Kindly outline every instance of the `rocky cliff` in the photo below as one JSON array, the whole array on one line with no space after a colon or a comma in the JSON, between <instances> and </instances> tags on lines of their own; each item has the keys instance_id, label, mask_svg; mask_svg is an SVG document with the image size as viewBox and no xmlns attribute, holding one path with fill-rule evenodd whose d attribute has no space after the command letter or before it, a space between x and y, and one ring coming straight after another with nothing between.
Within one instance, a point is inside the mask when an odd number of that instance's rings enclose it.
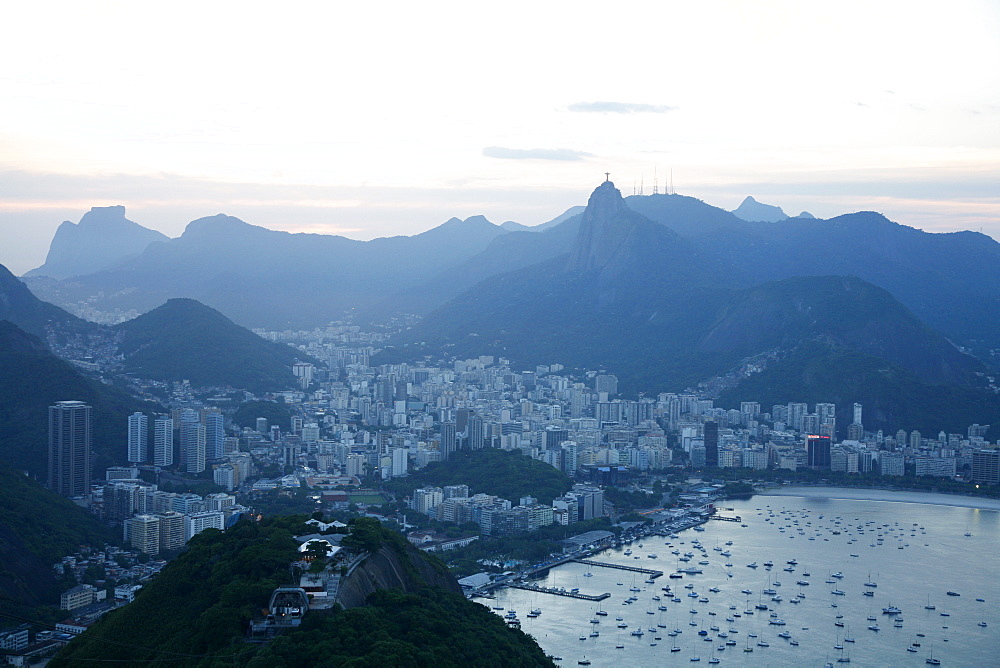
<instances>
[{"instance_id":1,"label":"rocky cliff","mask_svg":"<svg viewBox=\"0 0 1000 668\"><path fill-rule=\"evenodd\" d=\"M341 580L337 601L345 608L354 608L364 605L368 598L379 589L398 589L407 593L414 593L426 587L433 587L461 595L462 589L455 578L441 562L425 554L411 545L391 545L383 542L378 550L371 554L346 577Z\"/></svg>"},{"instance_id":2,"label":"rocky cliff","mask_svg":"<svg viewBox=\"0 0 1000 668\"><path fill-rule=\"evenodd\" d=\"M415 593L426 587L433 587L461 595L461 587L441 562L408 544L383 542L376 551L372 553L346 577L342 579L336 600L346 609L363 606L371 594L380 589L398 589L408 593Z\"/></svg>"}]
</instances>

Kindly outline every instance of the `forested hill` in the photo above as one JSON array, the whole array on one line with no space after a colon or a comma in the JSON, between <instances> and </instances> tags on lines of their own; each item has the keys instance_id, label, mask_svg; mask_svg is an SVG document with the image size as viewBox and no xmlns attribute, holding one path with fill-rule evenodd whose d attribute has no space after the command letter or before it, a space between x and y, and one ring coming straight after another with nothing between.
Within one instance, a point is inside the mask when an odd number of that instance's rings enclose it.
<instances>
[{"instance_id":1,"label":"forested hill","mask_svg":"<svg viewBox=\"0 0 1000 668\"><path fill-rule=\"evenodd\" d=\"M69 400L85 401L93 407L92 424L95 455L94 470L99 471L108 466L124 462L126 451L127 416L136 411L152 412L163 408L137 400L123 391L87 378L68 363L53 355L39 339L23 331L11 322L0 320L0 459L9 466L28 471L35 476L44 477L47 469L48 407L58 401Z\"/></svg>"},{"instance_id":2,"label":"forested hill","mask_svg":"<svg viewBox=\"0 0 1000 668\"><path fill-rule=\"evenodd\" d=\"M523 455L520 451L509 451L494 449L478 450L460 450L453 453L447 461L433 463L407 477L392 481L389 485L396 493L407 494L420 487L467 484L472 494L481 493L498 496L510 500L516 504L521 497L532 496L547 504L571 489L573 481L560 470L550 465Z\"/></svg>"},{"instance_id":3,"label":"forested hill","mask_svg":"<svg viewBox=\"0 0 1000 668\"><path fill-rule=\"evenodd\" d=\"M199 386L229 385L254 391L282 389L295 385L291 366L298 360L313 361L286 345L270 342L237 325L217 311L191 299L170 299L160 307L115 327L124 339L118 350L124 355L124 369L141 377L170 381L186 379Z\"/></svg>"},{"instance_id":4,"label":"forested hill","mask_svg":"<svg viewBox=\"0 0 1000 668\"><path fill-rule=\"evenodd\" d=\"M71 554L83 545L119 544L121 534L100 523L95 516L69 500L45 488L41 484L17 471L0 465L0 534L0 609L14 614L28 614L36 606L58 606L60 589L67 589L76 582L58 582L50 567L63 556Z\"/></svg>"},{"instance_id":5,"label":"forested hill","mask_svg":"<svg viewBox=\"0 0 1000 668\"><path fill-rule=\"evenodd\" d=\"M156 666L242 666L261 668L304 666L552 666L540 648L525 633L507 628L501 619L485 607L456 594L429 586L409 594L394 589L375 591L363 607L332 611L310 610L301 627L280 635L268 644L245 643L248 622L254 613L267 606L273 588L290 584L289 565L298 556L294 535L316 531L302 523L306 516L284 516L257 522L245 520L224 532L208 530L191 539L188 550L169 564L129 605L110 613L69 645L49 664L55 668L102 662ZM385 529L372 519L355 519L362 548L374 554L384 546L414 559L428 559L406 543L404 538Z\"/></svg>"}]
</instances>

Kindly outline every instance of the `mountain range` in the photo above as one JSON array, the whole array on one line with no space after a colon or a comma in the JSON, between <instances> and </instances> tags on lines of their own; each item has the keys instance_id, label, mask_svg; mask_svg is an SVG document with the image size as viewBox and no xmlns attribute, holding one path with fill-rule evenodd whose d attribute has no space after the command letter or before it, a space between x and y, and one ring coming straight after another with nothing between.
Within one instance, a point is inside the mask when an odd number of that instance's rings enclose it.
<instances>
[{"instance_id":1,"label":"mountain range","mask_svg":"<svg viewBox=\"0 0 1000 668\"><path fill-rule=\"evenodd\" d=\"M530 228L509 222L497 226L480 216L449 221L423 234L361 242L335 236L274 232L222 215L192 221L180 238L149 243L139 255L123 257L95 272L58 280L33 273L25 281L40 295L67 306L84 299L98 308L128 307L146 310L174 296L198 299L245 325L279 328L320 326L351 309L358 318L381 319L404 312L422 316L424 321L396 340L383 359L400 359L421 352L498 352L518 362L549 361L616 371L630 390L681 389L727 371L746 357L769 354L773 372L792 351L808 340L881 361L935 387L985 388L997 364L993 351L1000 348L1000 243L975 232L932 234L896 223L875 212L857 212L821 221L804 212L791 219L779 209L748 198L732 213L691 197L669 194L623 196L609 181L596 188L586 208L574 207L546 224Z\"/></svg>"},{"instance_id":2,"label":"mountain range","mask_svg":"<svg viewBox=\"0 0 1000 668\"><path fill-rule=\"evenodd\" d=\"M545 224L530 228L509 223L494 225L481 216L451 220L422 234L360 242L337 236L275 232L221 214L193 221L179 238L151 242L137 255L123 256L98 270L58 279L73 270L52 260L25 276L26 284L42 299L69 308L82 301L99 310L126 309L149 310L174 297L190 297L217 309L243 326L278 329L322 326L351 309L360 316L379 319L402 312L424 316L486 278L522 270L569 252L583 213L576 207ZM933 234L895 223L874 212L852 213L825 220L805 216L755 223L689 196L658 194L623 198L628 207L693 244L693 248L715 267L715 282L741 288L794 276L853 275L886 289L920 318L957 344L987 360L1000 342L1000 245L988 236L973 232ZM77 226L98 241L133 229L122 213L100 217L106 226L83 225L92 212ZM57 234L49 255L58 258L78 253Z\"/></svg>"},{"instance_id":3,"label":"mountain range","mask_svg":"<svg viewBox=\"0 0 1000 668\"><path fill-rule=\"evenodd\" d=\"M704 240L755 235L761 247L778 245L746 223L717 210L703 210L706 227L682 226L683 235L659 222L668 218L674 201L690 214L707 205L662 195L662 207L653 208L649 199L642 201L661 221L643 215L610 183L604 183L593 192L568 252L522 270L490 277L427 315L420 323L402 333L376 362L410 359L442 350L459 357L477 354L497 354L527 365L557 361L572 368L603 368L616 372L625 392L677 391L730 372L748 358L768 354L768 372L787 401L814 394L827 402L817 374L794 373L802 365L801 351L811 350L816 367L838 372L833 360L851 360L852 381L860 384L854 396L872 398L865 385L880 388L879 409L871 413L871 426L889 426L905 413L902 397L934 396L938 406L919 418L923 427L937 424L960 430L968 405L982 408L982 421L997 414L995 389L990 387L987 365L959 349L916 315L888 291L855 275L815 275L818 268L778 280L765 280L775 269L746 268ZM895 228L875 214L857 215L828 221L827 239L853 227ZM753 376L729 392L750 401ZM886 250L876 247L857 251L870 257ZM948 238L978 244L978 236ZM762 255L761 249L745 249L746 256ZM858 399L842 396L842 409ZM795 225L811 225L814 221L798 220Z\"/></svg>"},{"instance_id":4,"label":"mountain range","mask_svg":"<svg viewBox=\"0 0 1000 668\"><path fill-rule=\"evenodd\" d=\"M19 280L0 264L0 356L10 356L6 364L0 368L0 383L12 382L10 401L18 399L14 387L30 378L65 388L44 401L64 400L91 381L54 354L55 349L64 357L72 359L75 352L102 348L107 357L117 357L113 372L130 374L140 378L164 381L190 380L196 387L229 386L258 392L284 389L296 385L291 368L298 361L315 361L286 345L267 341L231 321L219 312L191 299L170 299L160 306L131 320L112 327L85 321L54 305L41 301ZM46 373L29 370L32 365L46 367ZM70 383L64 376L70 372L80 378ZM91 400L81 395L72 398ZM124 401L124 391L118 402Z\"/></svg>"}]
</instances>

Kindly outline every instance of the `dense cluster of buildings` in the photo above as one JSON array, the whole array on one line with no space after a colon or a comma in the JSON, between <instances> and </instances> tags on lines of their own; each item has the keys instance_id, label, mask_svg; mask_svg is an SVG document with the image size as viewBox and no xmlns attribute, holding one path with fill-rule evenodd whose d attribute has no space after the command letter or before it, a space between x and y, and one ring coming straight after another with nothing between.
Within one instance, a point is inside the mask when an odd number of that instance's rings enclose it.
<instances>
[{"instance_id":1,"label":"dense cluster of buildings","mask_svg":"<svg viewBox=\"0 0 1000 668\"><path fill-rule=\"evenodd\" d=\"M286 393L285 400L300 407L306 423L286 436L270 425L272 441L295 444L284 460L325 472L391 478L447 458L457 450L489 448L515 449L558 468L582 482L600 485L621 483L631 471L664 470L679 465L697 467L814 469L835 472L952 477L963 475L972 482L998 485L997 462L1000 450L985 439L988 426L971 424L964 434L940 432L932 439L915 431L890 433L864 429L862 405L847 407L848 424L838 424L838 407L832 403L790 402L763 410L757 401L742 402L739 408L717 408L713 400L697 393L666 393L636 400L619 399L616 376L592 371L571 378L558 363L518 372L505 359L488 356L452 362L446 366L396 364L373 367L368 364L376 345L350 339L361 332L345 326L303 332L258 332L265 337L293 344L329 366L299 373L309 378L308 391Z\"/></svg>"},{"instance_id":2,"label":"dense cluster of buildings","mask_svg":"<svg viewBox=\"0 0 1000 668\"><path fill-rule=\"evenodd\" d=\"M122 524L124 539L136 549L150 555L179 549L195 535L208 528L223 529L250 509L236 503L236 496L226 493L216 493L203 496L189 492L171 492L159 490L157 485L140 479L136 467L112 467L107 470L105 484L94 492L90 508L111 524Z\"/></svg>"},{"instance_id":3,"label":"dense cluster of buildings","mask_svg":"<svg viewBox=\"0 0 1000 668\"><path fill-rule=\"evenodd\" d=\"M492 536L508 535L536 530L541 527L557 524L567 525L578 521L593 519L605 515L604 494L600 488L577 484L571 491L547 504L540 504L536 498L529 496L521 498L519 504L515 506L509 500L486 494L471 495L467 484L441 487L427 487L416 489L409 502L411 508L441 521L460 524L471 522L478 524L483 535Z\"/></svg>"},{"instance_id":4,"label":"dense cluster of buildings","mask_svg":"<svg viewBox=\"0 0 1000 668\"><path fill-rule=\"evenodd\" d=\"M129 417L127 455L131 464L199 475L211 470L214 481L228 491L304 485L325 489L355 485L368 475L388 480L453 456L458 450L513 449L564 471L587 489L625 482L633 471L662 471L677 466L795 470L805 468L835 472L957 477L984 484L1000 484L1000 450L985 439L988 426L973 424L962 434L940 432L934 438L903 430L892 433L866 430L860 404L850 407L850 424L840 426L835 404L792 402L764 409L755 401L742 402L738 409L717 407L712 399L694 393L667 393L631 400L618 397L618 379L612 374L593 371L571 377L557 364L516 371L506 359L487 356L450 362L447 366L396 364L369 366L379 337L344 324L310 332L259 333L297 346L326 365L296 364L295 374L301 387L279 393L294 413L287 424L271 424L263 417L235 432L220 409L201 405L189 395L168 414L153 416L137 413ZM229 494L222 500L161 492L127 468L111 470L93 501L108 520L124 522L127 539L146 550L170 550L178 541L243 511ZM490 534L581 518L579 496L557 500L549 507L440 490L422 490L411 499L416 509L453 521L475 521ZM84 496L90 489L90 406L67 400L50 407L49 485L66 496ZM284 476L260 481L256 471L275 464Z\"/></svg>"}]
</instances>

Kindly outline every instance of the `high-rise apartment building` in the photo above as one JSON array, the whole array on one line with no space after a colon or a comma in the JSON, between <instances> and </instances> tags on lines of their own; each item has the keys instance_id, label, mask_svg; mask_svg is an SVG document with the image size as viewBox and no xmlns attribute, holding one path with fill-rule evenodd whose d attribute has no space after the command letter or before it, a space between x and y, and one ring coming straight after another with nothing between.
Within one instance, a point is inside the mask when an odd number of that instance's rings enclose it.
<instances>
[{"instance_id":1,"label":"high-rise apartment building","mask_svg":"<svg viewBox=\"0 0 1000 668\"><path fill-rule=\"evenodd\" d=\"M124 526L125 537L132 547L148 555L157 555L160 551L160 521L158 517L148 514L140 514L126 520Z\"/></svg>"},{"instance_id":2,"label":"high-rise apartment building","mask_svg":"<svg viewBox=\"0 0 1000 668\"><path fill-rule=\"evenodd\" d=\"M130 463L142 463L147 461L148 453L148 419L146 415L140 412L136 412L128 417L127 452L127 458Z\"/></svg>"},{"instance_id":3,"label":"high-rise apartment building","mask_svg":"<svg viewBox=\"0 0 1000 668\"><path fill-rule=\"evenodd\" d=\"M996 449L982 449L973 451L971 467L971 478L973 482L983 484L996 485L1000 485L1000 450Z\"/></svg>"},{"instance_id":4,"label":"high-rise apartment building","mask_svg":"<svg viewBox=\"0 0 1000 668\"><path fill-rule=\"evenodd\" d=\"M205 440L206 458L209 460L218 460L223 458L225 454L224 444L225 440L224 419L222 413L217 409L211 409L204 412L203 422L205 429Z\"/></svg>"},{"instance_id":5,"label":"high-rise apartment building","mask_svg":"<svg viewBox=\"0 0 1000 668\"><path fill-rule=\"evenodd\" d=\"M186 409L181 413L179 433L180 455L180 464L188 473L199 473L205 471L206 451L206 427L201 424L197 411Z\"/></svg>"},{"instance_id":6,"label":"high-rise apartment building","mask_svg":"<svg viewBox=\"0 0 1000 668\"><path fill-rule=\"evenodd\" d=\"M831 467L831 442L828 437L815 435L809 435L806 440L807 458L807 462L809 467L817 469L825 469L829 470Z\"/></svg>"},{"instance_id":7,"label":"high-rise apartment building","mask_svg":"<svg viewBox=\"0 0 1000 668\"><path fill-rule=\"evenodd\" d=\"M172 418L167 416L157 418L154 422L154 436L153 465L160 467L167 467L173 465L174 461L174 422Z\"/></svg>"},{"instance_id":8,"label":"high-rise apartment building","mask_svg":"<svg viewBox=\"0 0 1000 668\"><path fill-rule=\"evenodd\" d=\"M88 495L91 479L91 406L81 401L61 401L49 407L48 487L57 493L69 497L79 497Z\"/></svg>"},{"instance_id":9,"label":"high-rise apartment building","mask_svg":"<svg viewBox=\"0 0 1000 668\"><path fill-rule=\"evenodd\" d=\"M175 511L166 511L156 515L159 521L160 537L160 551L166 551L180 549L186 543L184 515Z\"/></svg>"},{"instance_id":10,"label":"high-rise apartment building","mask_svg":"<svg viewBox=\"0 0 1000 668\"><path fill-rule=\"evenodd\" d=\"M440 451L442 460L446 460L456 449L456 442L457 424L449 422L443 422L441 426Z\"/></svg>"},{"instance_id":11,"label":"high-rise apartment building","mask_svg":"<svg viewBox=\"0 0 1000 668\"><path fill-rule=\"evenodd\" d=\"M610 374L601 374L596 376L595 381L595 392L600 393L605 392L609 398L617 394L618 380L617 376Z\"/></svg>"},{"instance_id":12,"label":"high-rise apartment building","mask_svg":"<svg viewBox=\"0 0 1000 668\"><path fill-rule=\"evenodd\" d=\"M719 426L717 422L713 421L705 421L703 428L703 440L705 451L705 465L714 467L719 465Z\"/></svg>"}]
</instances>

